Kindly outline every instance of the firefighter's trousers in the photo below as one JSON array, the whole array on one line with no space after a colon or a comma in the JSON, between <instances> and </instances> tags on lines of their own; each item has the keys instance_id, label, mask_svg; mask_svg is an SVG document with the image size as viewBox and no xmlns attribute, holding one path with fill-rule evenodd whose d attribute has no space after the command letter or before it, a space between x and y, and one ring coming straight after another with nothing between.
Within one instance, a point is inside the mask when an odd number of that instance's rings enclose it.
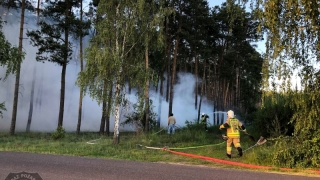
<instances>
[{"instance_id":1,"label":"firefighter's trousers","mask_svg":"<svg viewBox=\"0 0 320 180\"><path fill-rule=\"evenodd\" d=\"M241 147L240 141L240 137L238 138L228 138L227 143L227 154L231 154L232 148L232 144L233 144L235 148L240 147Z\"/></svg>"}]
</instances>

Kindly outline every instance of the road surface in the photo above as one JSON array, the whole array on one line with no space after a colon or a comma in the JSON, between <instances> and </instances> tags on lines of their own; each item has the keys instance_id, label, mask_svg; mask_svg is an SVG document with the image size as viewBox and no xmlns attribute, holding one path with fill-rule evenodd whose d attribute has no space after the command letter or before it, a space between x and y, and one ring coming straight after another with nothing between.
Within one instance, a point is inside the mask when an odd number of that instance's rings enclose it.
<instances>
[{"instance_id":1,"label":"road surface","mask_svg":"<svg viewBox=\"0 0 320 180\"><path fill-rule=\"evenodd\" d=\"M290 175L271 173L255 172L257 171L240 170L221 168L215 168L199 166L182 165L161 163L138 162L132 161L116 160L82 157L55 155L49 155L29 153L9 152L4 152L0 151L0 180L5 180L9 173L18 173L23 172L34 173L38 173L43 180L128 180L274 180L305 180L320 179L319 177L311 177L296 175Z\"/></svg>"}]
</instances>

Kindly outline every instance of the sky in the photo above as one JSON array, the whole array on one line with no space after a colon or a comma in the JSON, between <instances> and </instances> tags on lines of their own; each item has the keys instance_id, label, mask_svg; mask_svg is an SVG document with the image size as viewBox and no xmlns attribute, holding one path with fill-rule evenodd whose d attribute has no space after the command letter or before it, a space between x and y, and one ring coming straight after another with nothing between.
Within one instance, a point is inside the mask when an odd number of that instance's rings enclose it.
<instances>
[{"instance_id":1,"label":"sky","mask_svg":"<svg viewBox=\"0 0 320 180\"><path fill-rule=\"evenodd\" d=\"M223 2L227 2L224 0L208 0L209 6L213 7L213 6L217 5L221 5Z\"/></svg>"}]
</instances>

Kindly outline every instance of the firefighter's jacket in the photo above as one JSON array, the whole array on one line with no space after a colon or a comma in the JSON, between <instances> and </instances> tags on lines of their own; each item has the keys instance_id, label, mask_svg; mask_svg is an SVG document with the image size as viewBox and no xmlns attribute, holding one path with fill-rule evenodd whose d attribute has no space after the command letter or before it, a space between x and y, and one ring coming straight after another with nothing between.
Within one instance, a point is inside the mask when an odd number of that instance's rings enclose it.
<instances>
[{"instance_id":1,"label":"firefighter's jacket","mask_svg":"<svg viewBox=\"0 0 320 180\"><path fill-rule=\"evenodd\" d=\"M205 114L206 115L202 115L200 120L201 124L207 124L207 118L209 118L209 116Z\"/></svg>"},{"instance_id":2,"label":"firefighter's jacket","mask_svg":"<svg viewBox=\"0 0 320 180\"><path fill-rule=\"evenodd\" d=\"M239 120L235 118L228 118L225 123L220 126L220 128L227 128L227 136L230 138L240 138L240 133L239 129L245 130L245 128Z\"/></svg>"}]
</instances>

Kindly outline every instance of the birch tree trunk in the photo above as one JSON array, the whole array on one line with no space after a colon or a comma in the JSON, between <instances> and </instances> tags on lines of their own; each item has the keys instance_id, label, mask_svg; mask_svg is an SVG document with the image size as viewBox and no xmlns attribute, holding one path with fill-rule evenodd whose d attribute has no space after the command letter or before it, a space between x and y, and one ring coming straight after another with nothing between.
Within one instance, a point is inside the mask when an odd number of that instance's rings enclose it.
<instances>
[{"instance_id":1,"label":"birch tree trunk","mask_svg":"<svg viewBox=\"0 0 320 180\"><path fill-rule=\"evenodd\" d=\"M113 140L113 144L118 144L120 142L119 133L119 122L120 108L120 104L121 103L117 102L119 98L120 94L120 88L119 79L120 79L118 76L117 81L115 95L116 102L115 113L114 131Z\"/></svg>"},{"instance_id":2,"label":"birch tree trunk","mask_svg":"<svg viewBox=\"0 0 320 180\"><path fill-rule=\"evenodd\" d=\"M122 72L122 64L120 64L119 72L118 73L116 77L116 81L115 100L115 114L114 131L113 140L113 144L117 144L120 142L119 135L119 127L120 109L120 93L121 89L120 80L120 76ZM116 40L115 45L116 51L116 55L119 61L123 61L120 51L119 38L119 28L117 28L116 31ZM116 8L116 19L119 15L119 12L120 2ZM115 22L116 26L118 24L117 19ZM125 44L124 41L123 44Z\"/></svg>"}]
</instances>

